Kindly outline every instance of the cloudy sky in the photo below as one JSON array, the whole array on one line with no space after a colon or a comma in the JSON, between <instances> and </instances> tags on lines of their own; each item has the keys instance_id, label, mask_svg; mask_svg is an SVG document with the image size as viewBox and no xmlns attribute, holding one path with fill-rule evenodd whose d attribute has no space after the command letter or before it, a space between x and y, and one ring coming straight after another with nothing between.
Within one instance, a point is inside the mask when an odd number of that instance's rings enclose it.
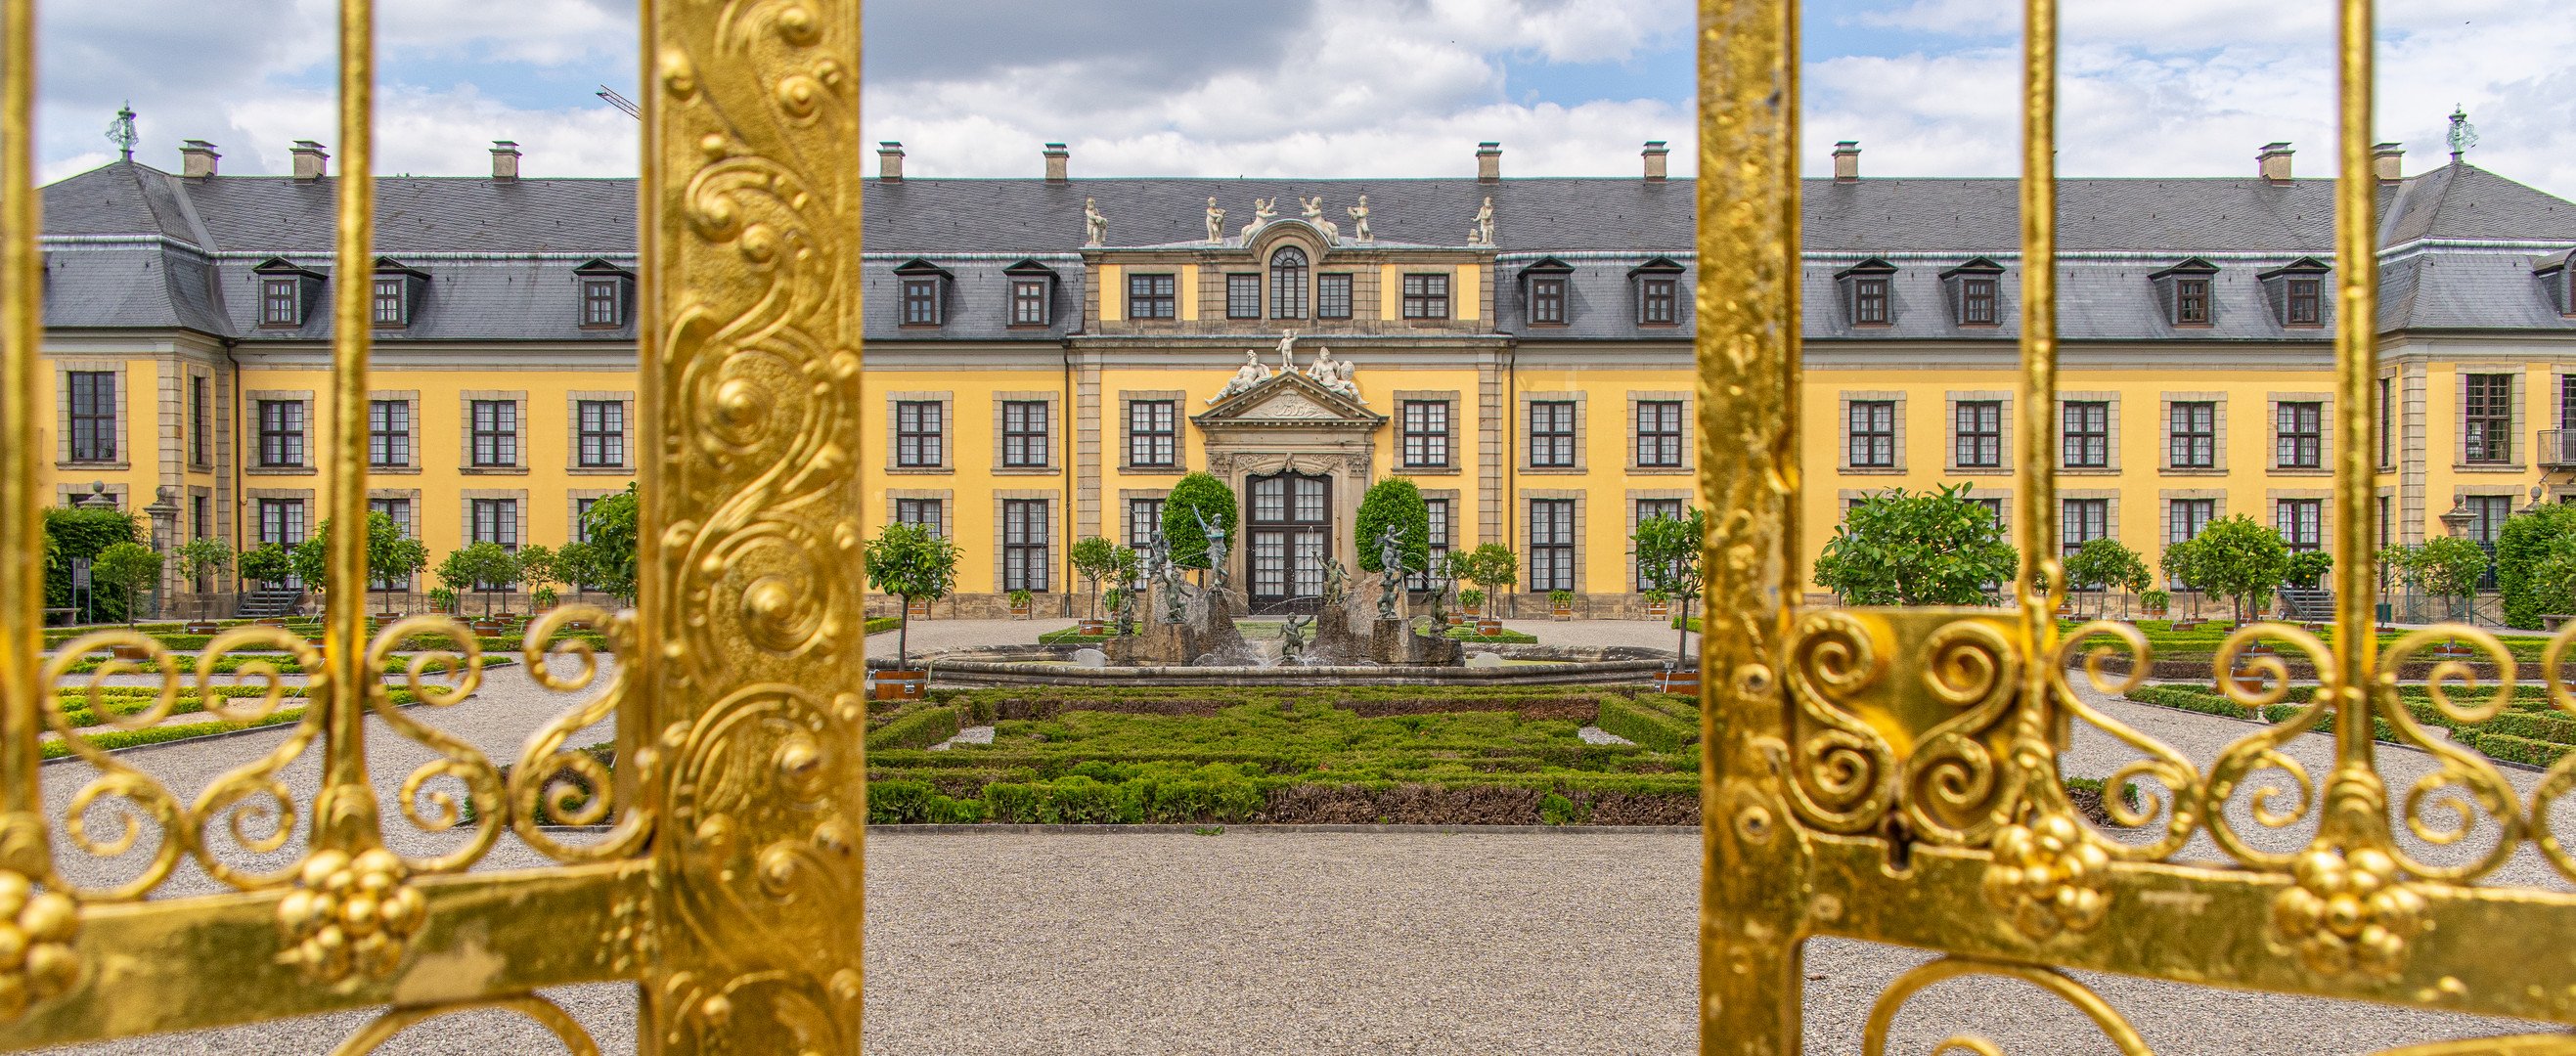
<instances>
[{"instance_id":1,"label":"cloudy sky","mask_svg":"<svg viewBox=\"0 0 2576 1056\"><path fill-rule=\"evenodd\" d=\"M1692 43L1688 0L875 0L867 23L866 138L903 140L912 176L1036 176L1041 142L1069 142L1076 175L1437 176L1471 174L1475 141L1502 140L1508 175L1631 174L1642 140L1673 140L1675 174L1690 173ZM2060 170L2069 175L2251 175L2259 144L2291 140L2304 175L2332 168L2330 2L2253 4L2237 0L2067 0ZM138 160L175 170L179 139L217 142L226 173L284 172L291 139L332 140L332 0L126 0L43 5L43 177L56 179L113 157L102 132L122 101L141 113ZM636 124L592 95L601 83L637 95L633 5L612 0L404 0L383 4L382 172L463 175L485 172L491 139L521 142L529 175L629 175L635 171ZM2018 5L2005 0L1813 0L1806 9L1806 169L1828 171L1833 140L1859 139L1868 175L2009 175L2014 169ZM2404 142L2413 172L2442 160L2446 114L2465 105L2483 140L2471 160L2518 180L2576 199L2576 24L2561 5L2520 0L2387 0L2381 4L2381 138Z\"/></svg>"}]
</instances>

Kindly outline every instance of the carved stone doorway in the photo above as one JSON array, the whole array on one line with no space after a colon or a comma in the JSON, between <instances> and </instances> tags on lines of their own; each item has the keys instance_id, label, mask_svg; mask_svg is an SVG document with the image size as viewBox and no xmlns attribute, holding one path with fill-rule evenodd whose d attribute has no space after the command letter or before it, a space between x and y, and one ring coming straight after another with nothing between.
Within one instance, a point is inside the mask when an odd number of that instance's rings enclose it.
<instances>
[{"instance_id":1,"label":"carved stone doorway","mask_svg":"<svg viewBox=\"0 0 2576 1056\"><path fill-rule=\"evenodd\" d=\"M1333 550L1332 479L1290 471L1248 479L1246 501L1249 574L1246 592L1252 615L1318 612L1325 583L1324 567Z\"/></svg>"}]
</instances>

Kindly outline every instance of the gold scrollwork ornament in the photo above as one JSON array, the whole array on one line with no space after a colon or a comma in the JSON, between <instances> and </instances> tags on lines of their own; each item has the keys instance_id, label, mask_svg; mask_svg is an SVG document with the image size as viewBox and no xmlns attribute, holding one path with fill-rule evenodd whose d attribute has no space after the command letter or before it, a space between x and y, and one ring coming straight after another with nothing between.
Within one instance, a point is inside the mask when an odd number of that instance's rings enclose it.
<instances>
[{"instance_id":1,"label":"gold scrollwork ornament","mask_svg":"<svg viewBox=\"0 0 2576 1056\"><path fill-rule=\"evenodd\" d=\"M2111 901L2105 886L2111 862L2106 852L2085 836L2082 828L2068 813L2049 811L2037 814L2026 824L2009 824L1997 829L1993 844L1993 860L1983 876L1983 891L1990 904L2011 914L2015 925L2029 937L2045 939L2065 930L2087 933L2103 921Z\"/></svg>"},{"instance_id":2,"label":"gold scrollwork ornament","mask_svg":"<svg viewBox=\"0 0 2576 1056\"><path fill-rule=\"evenodd\" d=\"M2405 881L2394 856L2376 848L2365 847L2347 852L2320 847L2301 854L2293 866L2297 884L2281 891L2273 900L2273 921L2284 940L2295 946L2309 969L2331 977L2355 970L2378 977L2394 976L2403 966L2410 940L2423 929L2426 899Z\"/></svg>"},{"instance_id":3,"label":"gold scrollwork ornament","mask_svg":"<svg viewBox=\"0 0 2576 1056\"><path fill-rule=\"evenodd\" d=\"M70 944L78 929L77 907L69 897L55 892L36 892L28 876L14 871L0 870L0 1021L15 1020L31 1005L67 991L79 975L79 958Z\"/></svg>"},{"instance_id":4,"label":"gold scrollwork ornament","mask_svg":"<svg viewBox=\"0 0 2576 1056\"><path fill-rule=\"evenodd\" d=\"M299 872L299 886L279 903L278 918L287 948L278 955L279 962L300 964L308 976L325 983L337 983L360 973L373 978L387 977L399 963L409 940L426 918L427 900L418 890L403 883L405 870L399 856L382 848L371 848L352 856L341 850L323 850L310 857Z\"/></svg>"}]
</instances>

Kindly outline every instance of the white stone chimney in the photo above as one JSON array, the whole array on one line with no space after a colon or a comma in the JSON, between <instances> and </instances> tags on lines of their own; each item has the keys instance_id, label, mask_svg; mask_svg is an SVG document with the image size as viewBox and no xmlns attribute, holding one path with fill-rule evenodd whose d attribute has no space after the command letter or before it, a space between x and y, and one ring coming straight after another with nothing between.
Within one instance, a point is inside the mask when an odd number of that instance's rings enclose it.
<instances>
[{"instance_id":1,"label":"white stone chimney","mask_svg":"<svg viewBox=\"0 0 2576 1056\"><path fill-rule=\"evenodd\" d=\"M882 141L877 153L880 160L880 179L888 181L900 181L903 177L903 161L905 154L899 141Z\"/></svg>"},{"instance_id":2,"label":"white stone chimney","mask_svg":"<svg viewBox=\"0 0 2576 1056\"><path fill-rule=\"evenodd\" d=\"M2288 183L2293 179L2292 150L2288 142L2275 142L2266 145L2257 153L2258 171L2261 178L2274 183Z\"/></svg>"},{"instance_id":3,"label":"white stone chimney","mask_svg":"<svg viewBox=\"0 0 2576 1056\"><path fill-rule=\"evenodd\" d=\"M1834 175L1836 182L1856 182L1860 179L1859 166L1860 149L1855 141L1838 141L1832 154L1834 161Z\"/></svg>"},{"instance_id":4,"label":"white stone chimney","mask_svg":"<svg viewBox=\"0 0 2576 1056\"><path fill-rule=\"evenodd\" d=\"M1045 161L1046 180L1050 182L1065 182L1069 180L1069 153L1064 143L1049 143L1044 146L1043 154Z\"/></svg>"},{"instance_id":5,"label":"white stone chimney","mask_svg":"<svg viewBox=\"0 0 2576 1056\"><path fill-rule=\"evenodd\" d=\"M2372 160L2376 177L2380 183L2395 183L2403 180L2403 157L2405 152L2399 143L2389 142L2374 145L2372 149Z\"/></svg>"},{"instance_id":6,"label":"white stone chimney","mask_svg":"<svg viewBox=\"0 0 2576 1056\"><path fill-rule=\"evenodd\" d=\"M1498 142L1480 142L1476 153L1478 177L1479 182L1497 182L1500 178L1500 160L1502 152Z\"/></svg>"},{"instance_id":7,"label":"white stone chimney","mask_svg":"<svg viewBox=\"0 0 2576 1056\"><path fill-rule=\"evenodd\" d=\"M1644 180L1653 181L1661 181L1667 179L1667 158L1668 152L1666 141L1646 141L1642 152Z\"/></svg>"},{"instance_id":8,"label":"white stone chimney","mask_svg":"<svg viewBox=\"0 0 2576 1056\"><path fill-rule=\"evenodd\" d=\"M217 165L220 155L216 152L215 145L202 140L184 140L180 152L182 156L182 176L188 178L209 178L217 175Z\"/></svg>"},{"instance_id":9,"label":"white stone chimney","mask_svg":"<svg viewBox=\"0 0 2576 1056\"><path fill-rule=\"evenodd\" d=\"M492 179L496 181L514 181L519 178L521 154L514 141L495 141L491 149L492 161Z\"/></svg>"},{"instance_id":10,"label":"white stone chimney","mask_svg":"<svg viewBox=\"0 0 2576 1056\"><path fill-rule=\"evenodd\" d=\"M327 174L327 156L319 142L298 139L291 148L293 179L300 181L318 180Z\"/></svg>"}]
</instances>

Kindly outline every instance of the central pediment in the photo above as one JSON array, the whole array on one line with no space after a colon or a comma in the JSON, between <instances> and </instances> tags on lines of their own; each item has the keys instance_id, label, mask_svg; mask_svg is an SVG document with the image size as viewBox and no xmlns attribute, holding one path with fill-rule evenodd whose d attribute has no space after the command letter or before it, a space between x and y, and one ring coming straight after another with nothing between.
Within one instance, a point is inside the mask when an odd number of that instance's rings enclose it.
<instances>
[{"instance_id":1,"label":"central pediment","mask_svg":"<svg viewBox=\"0 0 2576 1056\"><path fill-rule=\"evenodd\" d=\"M1301 372L1275 374L1221 400L1206 411L1191 418L1199 426L1343 426L1376 429L1386 418L1341 394L1332 391Z\"/></svg>"}]
</instances>

